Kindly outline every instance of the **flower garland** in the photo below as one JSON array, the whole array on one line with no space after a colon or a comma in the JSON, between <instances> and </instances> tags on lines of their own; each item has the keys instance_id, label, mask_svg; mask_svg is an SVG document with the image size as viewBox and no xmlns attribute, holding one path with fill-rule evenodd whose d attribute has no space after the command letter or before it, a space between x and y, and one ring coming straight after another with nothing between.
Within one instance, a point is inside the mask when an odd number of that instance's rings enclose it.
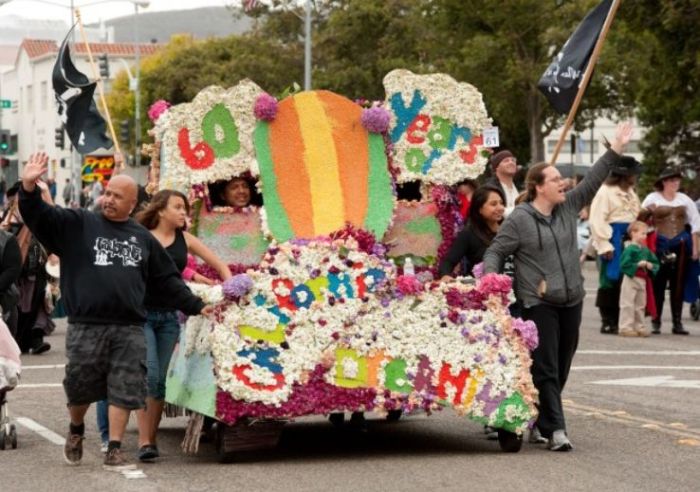
<instances>
[{"instance_id":1,"label":"flower garland","mask_svg":"<svg viewBox=\"0 0 700 492\"><path fill-rule=\"evenodd\" d=\"M447 186L434 186L431 191L431 198L438 208L437 216L440 226L442 238L442 242L438 248L437 260L434 269L435 275L442 260L448 252L458 233L461 223L461 218L457 204Z\"/></svg>"}]
</instances>

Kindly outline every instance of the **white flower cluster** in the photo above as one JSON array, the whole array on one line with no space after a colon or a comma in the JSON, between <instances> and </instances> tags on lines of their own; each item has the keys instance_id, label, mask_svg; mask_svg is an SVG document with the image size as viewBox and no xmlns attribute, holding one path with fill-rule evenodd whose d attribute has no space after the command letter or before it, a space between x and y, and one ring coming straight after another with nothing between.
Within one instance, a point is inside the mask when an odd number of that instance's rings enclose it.
<instances>
[{"instance_id":1,"label":"white flower cluster","mask_svg":"<svg viewBox=\"0 0 700 492\"><path fill-rule=\"evenodd\" d=\"M192 102L177 105L172 107L158 119L154 134L162 143L162 154L160 184L161 189L188 190L191 185L228 179L246 172L257 173L253 140L253 134L257 121L253 112L255 100L264 91L249 79L245 79L227 90L217 86L211 86L199 92ZM206 117L218 105L223 105L230 115L235 125L239 146L239 150L232 155L217 156L214 148L214 163L202 168L193 168L182 153L180 142L182 129L188 129L188 144L196 158L202 159L204 154L201 149L197 150L197 145L204 140L203 123ZM213 138L219 145L227 138L233 139L234 135L224 135L223 125L215 124Z\"/></svg>"},{"instance_id":2,"label":"white flower cluster","mask_svg":"<svg viewBox=\"0 0 700 492\"><path fill-rule=\"evenodd\" d=\"M487 159L482 155L483 145L479 145L472 149L462 137L456 137L456 145L453 150L446 149L445 133L455 132L457 128L468 129L472 137L482 135L484 129L491 126L492 120L488 116L481 93L473 86L467 83L458 82L446 74L417 75L407 70L397 69L388 73L383 81L387 97L386 105L392 113L390 132L394 131L398 124L402 124L407 128L394 144L394 161L400 170L399 182L422 180L437 184L454 184L466 178L477 178L484 170ZM422 97L420 108L406 113L410 116L411 121L406 120L406 116L400 117L392 106L392 100L396 95L400 96L403 107L408 109ZM415 120L415 138L413 143L408 141L409 125L414 117L423 114L424 118ZM445 128L438 132L436 117L445 120L452 126L452 130ZM473 164L467 164L460 155L464 152L472 152ZM421 161L433 159L426 173L421 168Z\"/></svg>"},{"instance_id":3,"label":"white flower cluster","mask_svg":"<svg viewBox=\"0 0 700 492\"><path fill-rule=\"evenodd\" d=\"M428 359L433 373L432 384L439 387L442 367L448 363L453 375L468 369L474 381L455 406L458 412L476 417L496 418L493 410L485 411L489 397L502 400L518 391L528 404L527 420L534 415L534 390L529 374L529 357L522 341L510 332L510 319L502 305L488 310L458 310L447 305L445 293L450 289L467 290L477 288L457 282L428 285L429 289L416 296L403 296L390 288L360 297L356 289L358 279L370 268L381 269L389 280L397 276L391 264L378 257L358 251L352 239L343 241L320 241L305 245L286 243L273 245L258 272L249 272L254 281L254 287L240 305L231 304L225 312L224 323L214 325L210 340L216 368L218 385L235 399L277 405L287 401L294 383L303 383L318 364L327 366L326 383L342 386L339 380L362 380L369 360L374 360L375 382L358 383L358 387L376 385L379 394L387 387L386 370L393 360L405 360L406 374L394 377L391 384L410 387L421 360ZM322 286L315 290L323 294L305 307L289 308L290 295L301 285L313 286L314 277ZM266 362L278 365L283 369L276 373L255 362L255 350L274 350L274 356ZM344 292L337 284L332 288L324 283L331 270L337 278L348 278ZM456 386L446 383L447 400L455 398ZM300 305L312 300L306 295L293 297ZM450 311L461 317L459 324L447 319ZM235 367L246 367L244 380L236 374ZM508 411L515 417L523 409L513 405ZM418 401L425 395L411 392L409 398ZM256 336L244 331L251 327L258 329ZM484 398L484 389L490 394ZM282 323L280 313L286 318Z\"/></svg>"}]
</instances>

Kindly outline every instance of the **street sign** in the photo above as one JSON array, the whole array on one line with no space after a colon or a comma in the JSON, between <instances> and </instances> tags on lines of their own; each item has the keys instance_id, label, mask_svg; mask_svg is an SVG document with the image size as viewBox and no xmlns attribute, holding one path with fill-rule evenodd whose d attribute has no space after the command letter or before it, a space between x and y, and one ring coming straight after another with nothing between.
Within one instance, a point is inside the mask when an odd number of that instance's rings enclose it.
<instances>
[{"instance_id":1,"label":"street sign","mask_svg":"<svg viewBox=\"0 0 700 492\"><path fill-rule=\"evenodd\" d=\"M0 99L0 108L4 109L8 109L12 107L12 101L7 99Z\"/></svg>"},{"instance_id":2,"label":"street sign","mask_svg":"<svg viewBox=\"0 0 700 492\"><path fill-rule=\"evenodd\" d=\"M492 148L498 147L500 145L499 138L499 131L498 127L490 127L488 128L484 128L483 135L483 144L485 147Z\"/></svg>"}]
</instances>

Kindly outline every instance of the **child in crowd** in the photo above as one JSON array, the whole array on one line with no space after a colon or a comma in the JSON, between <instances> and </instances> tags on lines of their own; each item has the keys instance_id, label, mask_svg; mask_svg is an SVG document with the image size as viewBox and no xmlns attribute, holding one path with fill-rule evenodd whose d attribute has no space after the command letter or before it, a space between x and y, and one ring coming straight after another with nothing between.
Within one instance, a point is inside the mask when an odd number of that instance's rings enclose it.
<instances>
[{"instance_id":1,"label":"child in crowd","mask_svg":"<svg viewBox=\"0 0 700 492\"><path fill-rule=\"evenodd\" d=\"M621 287L620 302L619 336L627 337L649 337L649 332L644 325L644 312L646 305L646 288L650 273L654 276L660 267L657 257L646 246L646 238L648 231L647 225L640 221L633 221L628 228L628 234L631 240L622 252L621 261L621 270L624 275Z\"/></svg>"}]
</instances>

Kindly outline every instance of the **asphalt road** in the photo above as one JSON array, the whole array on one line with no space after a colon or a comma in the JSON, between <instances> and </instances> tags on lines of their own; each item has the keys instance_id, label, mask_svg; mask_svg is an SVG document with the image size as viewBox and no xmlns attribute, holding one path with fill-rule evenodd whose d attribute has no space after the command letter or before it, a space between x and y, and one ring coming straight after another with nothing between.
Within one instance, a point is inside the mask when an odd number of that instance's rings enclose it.
<instances>
[{"instance_id":1,"label":"asphalt road","mask_svg":"<svg viewBox=\"0 0 700 492\"><path fill-rule=\"evenodd\" d=\"M700 323L689 320L686 307L684 323L692 335L685 337L670 335L670 321L666 317L662 335L644 339L630 339L598 334L599 322L593 303L596 277L591 264L586 265L588 295L585 306L581 341L565 396L569 433L576 449L571 453L554 453L526 442L519 454L502 454L496 442L486 440L480 426L445 411L430 417L415 415L392 424L374 417L366 434L333 428L324 418L308 418L286 425L277 449L247 456L243 461L226 465L219 464L212 444L203 444L197 456L184 456L179 448L186 419L164 419L159 444L163 457L156 463L139 465L144 477L132 479L103 470L93 410L89 411L83 465L71 468L63 463L61 445L68 424L62 387L65 323L61 323L56 333L47 339L54 347L47 354L23 357L24 372L21 385L9 395L11 415L19 427L19 449L0 451L0 492L46 491L288 491L539 490L700 491ZM129 453L136 453L136 428L132 420L123 447Z\"/></svg>"}]
</instances>

